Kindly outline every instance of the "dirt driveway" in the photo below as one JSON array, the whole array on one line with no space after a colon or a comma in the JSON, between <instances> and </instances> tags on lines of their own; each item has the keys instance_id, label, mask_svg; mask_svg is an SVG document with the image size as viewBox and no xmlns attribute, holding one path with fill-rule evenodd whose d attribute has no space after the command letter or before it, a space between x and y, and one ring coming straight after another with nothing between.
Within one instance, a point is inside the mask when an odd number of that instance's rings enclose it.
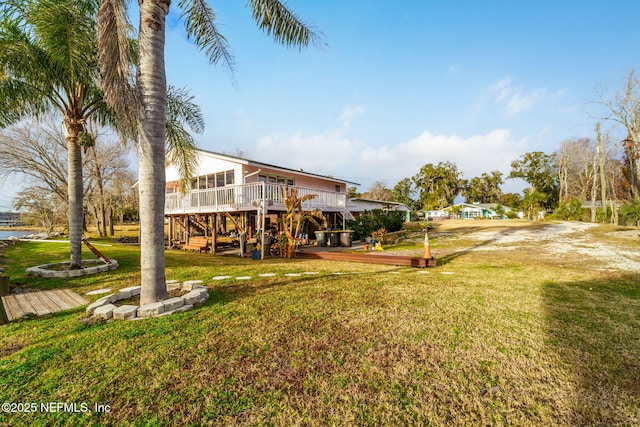
<instances>
[{"instance_id":1,"label":"dirt driveway","mask_svg":"<svg viewBox=\"0 0 640 427\"><path fill-rule=\"evenodd\" d=\"M468 239L484 243L466 250L481 251L516 250L524 245L531 246L552 256L556 255L570 259L576 257L583 258L593 258L595 268L605 270L631 271L640 272L640 229L614 229L605 232L601 230L609 230L612 226L603 226L596 224L579 222L557 221L541 223L490 221L478 221L453 221L442 223L432 235L445 239Z\"/></svg>"}]
</instances>

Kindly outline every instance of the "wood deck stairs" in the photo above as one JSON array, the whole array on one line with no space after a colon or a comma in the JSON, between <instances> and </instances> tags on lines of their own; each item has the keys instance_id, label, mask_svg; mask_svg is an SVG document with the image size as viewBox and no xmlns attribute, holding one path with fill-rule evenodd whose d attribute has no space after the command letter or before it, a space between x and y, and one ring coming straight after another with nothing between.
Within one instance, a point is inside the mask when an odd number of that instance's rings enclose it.
<instances>
[{"instance_id":1,"label":"wood deck stairs","mask_svg":"<svg viewBox=\"0 0 640 427\"><path fill-rule=\"evenodd\" d=\"M88 301L76 293L68 289L58 289L54 290L39 291L5 295L1 297L9 321L15 320L23 317L28 314L33 314L39 316L45 315L82 306L88 304Z\"/></svg>"}]
</instances>

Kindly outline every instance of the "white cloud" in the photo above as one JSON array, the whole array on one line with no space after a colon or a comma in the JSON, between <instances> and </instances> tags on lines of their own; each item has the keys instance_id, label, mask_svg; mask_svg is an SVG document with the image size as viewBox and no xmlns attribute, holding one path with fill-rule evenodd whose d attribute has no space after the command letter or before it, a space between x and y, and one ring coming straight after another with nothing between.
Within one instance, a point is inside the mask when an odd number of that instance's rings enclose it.
<instances>
[{"instance_id":1,"label":"white cloud","mask_svg":"<svg viewBox=\"0 0 640 427\"><path fill-rule=\"evenodd\" d=\"M526 140L514 140L509 130L497 129L487 133L465 137L454 135L435 135L426 130L415 137L397 144L376 147L370 146L359 140L345 137L342 130L330 131L314 135L306 135L301 132L288 136L273 135L260 138L255 146L250 149L255 158L262 161L311 172L330 175L361 183L363 189L367 190L372 181L377 180L385 182L389 186L393 186L398 180L415 175L424 164L449 161L454 162L465 177L469 178L495 170L508 174L510 170L510 163L522 155L526 150Z\"/></svg>"},{"instance_id":2,"label":"white cloud","mask_svg":"<svg viewBox=\"0 0 640 427\"><path fill-rule=\"evenodd\" d=\"M366 110L361 106L345 106L342 112L339 117L339 121L344 124L348 125L351 120L363 114Z\"/></svg>"},{"instance_id":3,"label":"white cloud","mask_svg":"<svg viewBox=\"0 0 640 427\"><path fill-rule=\"evenodd\" d=\"M512 79L509 75L505 77L487 89L488 94L494 97L496 103L504 105L505 113L510 116L529 110L546 98L548 92L544 87L527 93L522 87L516 87L512 85Z\"/></svg>"}]
</instances>

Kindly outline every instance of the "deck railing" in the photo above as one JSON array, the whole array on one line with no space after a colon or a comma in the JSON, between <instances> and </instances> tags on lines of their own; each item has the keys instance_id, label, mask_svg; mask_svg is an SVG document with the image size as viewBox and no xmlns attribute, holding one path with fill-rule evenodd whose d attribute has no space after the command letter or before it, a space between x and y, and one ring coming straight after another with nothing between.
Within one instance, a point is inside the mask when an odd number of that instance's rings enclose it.
<instances>
[{"instance_id":1,"label":"deck railing","mask_svg":"<svg viewBox=\"0 0 640 427\"><path fill-rule=\"evenodd\" d=\"M215 188L192 190L186 194L178 193L167 193L165 201L165 214L173 214L207 212L206 213L256 210L264 198L267 209L280 210L285 210L283 199L284 185L259 182L247 184L233 185ZM303 210L341 211L345 210L346 194L344 193L327 191L303 187L289 186L298 190L298 197L313 194L317 197L303 203Z\"/></svg>"}]
</instances>

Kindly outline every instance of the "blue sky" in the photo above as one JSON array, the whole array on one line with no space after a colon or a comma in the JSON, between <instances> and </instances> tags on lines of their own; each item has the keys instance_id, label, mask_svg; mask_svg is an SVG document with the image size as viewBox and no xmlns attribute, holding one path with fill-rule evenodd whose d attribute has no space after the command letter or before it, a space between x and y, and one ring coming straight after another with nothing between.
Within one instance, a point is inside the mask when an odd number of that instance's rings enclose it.
<instances>
[{"instance_id":1,"label":"blue sky","mask_svg":"<svg viewBox=\"0 0 640 427\"><path fill-rule=\"evenodd\" d=\"M290 0L287 5L323 35L324 46L300 50L278 46L256 28L247 9L233 2L213 3L236 60L234 78L222 67L213 67L185 38L183 26L171 16L167 40L167 70L170 83L189 88L205 113L207 129L198 139L201 148L232 153L240 148L253 159L340 177L361 183L364 191L377 179L392 187L398 180L415 175L423 164L454 161L468 179L496 169L508 175L511 161L530 151L554 152L565 138L593 135L598 108L593 103L598 87L617 90L627 73L640 63L640 2L635 0L591 1L407 1L391 2L357 0L316 2ZM517 189L519 184L512 181L505 189Z\"/></svg>"},{"instance_id":2,"label":"blue sky","mask_svg":"<svg viewBox=\"0 0 640 427\"><path fill-rule=\"evenodd\" d=\"M511 161L530 151L554 152L563 140L578 136L593 136L597 116L603 113L594 102L599 88L615 91L632 68L640 68L640 0L449 1L441 0L399 1L357 0L327 1L288 0L288 6L323 35L323 45L302 50L280 46L257 29L244 2L210 1L218 16L221 31L227 36L236 63L233 75L223 67L209 65L207 60L188 40L175 1L168 19L166 53L168 83L189 89L204 112L207 130L196 138L201 148L233 154L242 149L252 159L334 176L360 183L363 192L377 179L391 188L398 180L415 175L423 164L454 161L467 179L496 169L508 175ZM504 191L520 191L522 183L507 181Z\"/></svg>"}]
</instances>

